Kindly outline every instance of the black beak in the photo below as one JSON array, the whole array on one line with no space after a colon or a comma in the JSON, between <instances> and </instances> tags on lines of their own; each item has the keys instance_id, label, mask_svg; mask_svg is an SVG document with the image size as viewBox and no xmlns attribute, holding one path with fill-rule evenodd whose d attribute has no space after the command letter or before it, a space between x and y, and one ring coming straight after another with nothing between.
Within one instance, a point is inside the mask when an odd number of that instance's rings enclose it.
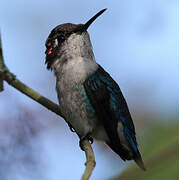
<instances>
[{"instance_id":1,"label":"black beak","mask_svg":"<svg viewBox=\"0 0 179 180\"><path fill-rule=\"evenodd\" d=\"M88 21L83 25L82 29L85 31L86 31L91 24L92 24L104 11L108 9L106 8L100 11Z\"/></svg>"}]
</instances>

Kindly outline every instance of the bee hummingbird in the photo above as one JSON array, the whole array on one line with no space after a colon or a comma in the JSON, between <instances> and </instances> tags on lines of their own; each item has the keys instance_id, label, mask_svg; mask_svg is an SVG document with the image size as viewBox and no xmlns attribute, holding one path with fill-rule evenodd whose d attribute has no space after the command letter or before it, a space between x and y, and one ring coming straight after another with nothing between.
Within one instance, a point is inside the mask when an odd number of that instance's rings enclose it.
<instances>
[{"instance_id":1,"label":"bee hummingbird","mask_svg":"<svg viewBox=\"0 0 179 180\"><path fill-rule=\"evenodd\" d=\"M45 50L47 69L53 70L56 77L56 89L58 96L60 110L65 118L67 123L71 125L79 136L81 141L86 138L89 139L95 138L95 139L104 141L108 146L124 160L134 160L141 169L145 170L145 168L139 151L137 145L135 134L135 128L126 102L118 85L108 73L96 62L91 43L89 35L87 31L88 27L94 22L96 18L100 16L106 9L103 9L84 24L75 24L67 23L59 25L52 30L46 41L46 52Z\"/></svg>"}]
</instances>

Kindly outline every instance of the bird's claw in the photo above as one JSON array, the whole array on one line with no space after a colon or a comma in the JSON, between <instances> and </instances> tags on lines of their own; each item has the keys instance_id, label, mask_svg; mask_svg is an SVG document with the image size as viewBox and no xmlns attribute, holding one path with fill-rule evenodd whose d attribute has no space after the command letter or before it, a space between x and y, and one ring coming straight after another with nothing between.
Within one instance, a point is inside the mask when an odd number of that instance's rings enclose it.
<instances>
[{"instance_id":1,"label":"bird's claw","mask_svg":"<svg viewBox=\"0 0 179 180\"><path fill-rule=\"evenodd\" d=\"M88 140L90 143L91 145L93 143L93 139L88 133L87 135L81 138L80 139L79 144L80 148L84 151L83 146L83 142L84 140Z\"/></svg>"}]
</instances>

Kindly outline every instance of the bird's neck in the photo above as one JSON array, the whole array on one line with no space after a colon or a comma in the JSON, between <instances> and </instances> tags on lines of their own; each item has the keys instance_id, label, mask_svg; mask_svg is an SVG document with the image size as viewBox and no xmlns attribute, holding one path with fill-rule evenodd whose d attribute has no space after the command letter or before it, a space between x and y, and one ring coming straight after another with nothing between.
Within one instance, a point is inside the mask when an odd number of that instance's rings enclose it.
<instances>
[{"instance_id":1,"label":"bird's neck","mask_svg":"<svg viewBox=\"0 0 179 180\"><path fill-rule=\"evenodd\" d=\"M95 60L93 52L92 47L88 33L87 32L82 35L78 34L72 34L64 43L60 51L61 51L61 55L54 62L52 66L53 69L56 76L61 76L64 74L71 76L75 75L75 78L83 78L90 74L96 70L98 65L97 64Z\"/></svg>"},{"instance_id":2,"label":"bird's neck","mask_svg":"<svg viewBox=\"0 0 179 180\"><path fill-rule=\"evenodd\" d=\"M94 56L91 43L89 36L90 35L86 32L81 33L83 34L77 34L75 33L70 36L65 42L62 47L61 50L63 53L62 58L64 57L68 59L74 59L78 57L81 57L89 59L94 60Z\"/></svg>"}]
</instances>

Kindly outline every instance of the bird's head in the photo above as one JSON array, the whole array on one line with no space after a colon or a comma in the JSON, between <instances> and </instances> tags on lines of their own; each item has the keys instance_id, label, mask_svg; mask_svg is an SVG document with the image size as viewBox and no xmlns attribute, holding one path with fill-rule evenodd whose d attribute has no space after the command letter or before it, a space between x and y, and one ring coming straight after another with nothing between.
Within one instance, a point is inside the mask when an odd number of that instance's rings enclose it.
<instances>
[{"instance_id":1,"label":"bird's head","mask_svg":"<svg viewBox=\"0 0 179 180\"><path fill-rule=\"evenodd\" d=\"M55 60L58 59L62 58L63 60L63 56L69 58L72 56L78 55L80 53L89 53L91 52L87 52L89 48L82 48L85 47L91 47L91 45L89 37L87 30L88 28L96 18L100 16L106 9L103 9L94 16L88 21L84 24L75 24L67 23L59 25L52 30L47 39L45 45L46 45L46 49L45 53L46 55L46 59L45 63L47 64L47 69L51 69L51 67Z\"/></svg>"}]
</instances>

